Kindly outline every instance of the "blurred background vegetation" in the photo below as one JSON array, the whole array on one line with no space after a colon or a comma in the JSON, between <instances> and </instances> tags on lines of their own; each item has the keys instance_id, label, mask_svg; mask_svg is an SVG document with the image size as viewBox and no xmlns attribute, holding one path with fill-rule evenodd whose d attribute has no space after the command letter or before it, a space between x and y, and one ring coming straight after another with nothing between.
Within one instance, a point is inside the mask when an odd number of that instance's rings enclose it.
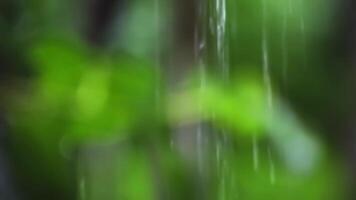
<instances>
[{"instance_id":1,"label":"blurred background vegetation","mask_svg":"<svg viewBox=\"0 0 356 200\"><path fill-rule=\"evenodd\" d=\"M185 199L228 200L293 199L316 200L329 200L354 199L356 183L355 111L355 36L356 24L355 3L351 0L111 0L0 0L0 200L38 200L43 199L64 200L181 200Z\"/></svg>"}]
</instances>

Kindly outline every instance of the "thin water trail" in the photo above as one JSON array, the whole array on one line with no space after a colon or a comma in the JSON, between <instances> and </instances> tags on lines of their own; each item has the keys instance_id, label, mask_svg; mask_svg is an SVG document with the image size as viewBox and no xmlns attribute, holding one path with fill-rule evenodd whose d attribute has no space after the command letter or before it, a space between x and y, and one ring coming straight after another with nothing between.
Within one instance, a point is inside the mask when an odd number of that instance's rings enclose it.
<instances>
[{"instance_id":1,"label":"thin water trail","mask_svg":"<svg viewBox=\"0 0 356 200\"><path fill-rule=\"evenodd\" d=\"M307 44L306 37L305 23L304 12L304 0L299 0L299 9L300 7L299 14L299 22L301 38L302 50L302 58L303 62L302 64L305 69L307 66L307 51L306 42Z\"/></svg>"},{"instance_id":2,"label":"thin water trail","mask_svg":"<svg viewBox=\"0 0 356 200\"><path fill-rule=\"evenodd\" d=\"M272 87L270 71L269 56L269 52L268 47L269 49L268 38L268 26L267 22L268 17L267 0L262 0L262 50L262 56L263 76L264 84L266 88L268 110L272 110L273 100L272 91Z\"/></svg>"},{"instance_id":3,"label":"thin water trail","mask_svg":"<svg viewBox=\"0 0 356 200\"><path fill-rule=\"evenodd\" d=\"M229 51L227 29L227 13L226 0L215 0L216 24L216 29L217 59L217 63L220 67L222 81L227 85L229 81L230 74ZM227 190L229 182L228 180L230 173L229 165L228 161L226 157L228 153L230 144L229 140L228 135L224 127L220 132L217 142L217 153L218 171L220 182L220 199L227 199L229 191Z\"/></svg>"},{"instance_id":4,"label":"thin water trail","mask_svg":"<svg viewBox=\"0 0 356 200\"><path fill-rule=\"evenodd\" d=\"M157 33L155 37L154 57L155 69L154 67L155 79L155 86L154 90L155 98L155 104L156 112L159 113L161 108L160 105L162 105L161 98L162 100L162 96L161 77L160 78L161 70L161 60L162 62L161 53L161 44L162 46L161 39L161 35L162 37L161 30L161 7L160 9L161 4L161 0L153 0L154 6L153 10L154 14L154 21L155 25L154 26L157 30L156 29Z\"/></svg>"},{"instance_id":5,"label":"thin water trail","mask_svg":"<svg viewBox=\"0 0 356 200\"><path fill-rule=\"evenodd\" d=\"M281 42L282 58L282 73L283 85L286 86L288 78L289 59L288 42L288 22L289 22L288 18L288 14L289 14L288 10L285 10L283 15L282 30ZM288 0L289 2L292 0Z\"/></svg>"},{"instance_id":6,"label":"thin water trail","mask_svg":"<svg viewBox=\"0 0 356 200\"><path fill-rule=\"evenodd\" d=\"M222 156L221 145L219 141L220 138L217 138L216 143L216 155L217 167L217 171L218 177L221 177L221 158Z\"/></svg>"},{"instance_id":7,"label":"thin water trail","mask_svg":"<svg viewBox=\"0 0 356 200\"><path fill-rule=\"evenodd\" d=\"M198 163L198 169L201 174L203 173L204 169L203 169L205 165L204 162L205 155L204 150L205 152L205 147L204 138L206 134L204 134L204 128L205 126L203 121L200 121L198 124L197 128L196 139L197 159ZM200 73L202 73L200 76L200 92L204 92L206 86L205 69L205 65L202 64L201 68L200 66ZM203 116L201 116L201 119L203 119ZM202 108L200 107L199 109L201 110ZM199 106L201 105L200 103Z\"/></svg>"},{"instance_id":8,"label":"thin water trail","mask_svg":"<svg viewBox=\"0 0 356 200\"><path fill-rule=\"evenodd\" d=\"M90 164L84 152L85 147L80 147L83 148L79 150L77 155L76 172L76 198L79 200L86 200L88 199L87 195L88 196L88 186L88 176L91 172L88 167ZM67 140L63 138L63 141Z\"/></svg>"},{"instance_id":9,"label":"thin water trail","mask_svg":"<svg viewBox=\"0 0 356 200\"><path fill-rule=\"evenodd\" d=\"M293 15L295 11L294 7L294 3L293 0L288 0L288 8L289 14Z\"/></svg>"},{"instance_id":10,"label":"thin water trail","mask_svg":"<svg viewBox=\"0 0 356 200\"><path fill-rule=\"evenodd\" d=\"M226 86L229 84L230 74L229 49L228 32L229 29L227 21L227 0L214 0L209 2L208 7L208 14L205 23L208 27L205 27L205 30L209 30L203 41L200 41L198 46L200 49L204 48L205 49L208 42L206 39L207 35L211 35L213 40L211 42L213 43L210 47L210 41L209 46L214 53L214 63L210 63L220 67L214 71L218 75L220 79ZM232 182L230 165L229 160L227 157L230 152L231 141L225 129L224 128L216 130L213 140L214 149L215 153L216 169L218 181L219 199L222 200L227 200L232 190L230 190ZM204 64L200 63L200 70L203 75L201 82L202 88L204 88L205 78L204 78L206 69ZM212 117L214 122L214 112Z\"/></svg>"},{"instance_id":11,"label":"thin water trail","mask_svg":"<svg viewBox=\"0 0 356 200\"><path fill-rule=\"evenodd\" d=\"M272 84L270 71L269 50L268 19L269 16L268 11L268 7L267 0L262 0L262 54L263 76L264 84L266 89L267 101L267 112L269 116L273 115L273 97ZM269 146L267 150L268 158L269 162L268 162L270 170L269 172L270 174L270 182L273 186L276 180L274 162L271 150L270 152L270 148Z\"/></svg>"},{"instance_id":12,"label":"thin water trail","mask_svg":"<svg viewBox=\"0 0 356 200\"><path fill-rule=\"evenodd\" d=\"M228 81L230 73L229 64L228 54L229 54L228 50L227 31L227 15L226 0L217 0L215 1L216 5L216 25L217 29L216 32L217 54L218 63L221 67L221 71L222 75L224 81Z\"/></svg>"},{"instance_id":13,"label":"thin water trail","mask_svg":"<svg viewBox=\"0 0 356 200\"><path fill-rule=\"evenodd\" d=\"M198 18L195 25L194 41L194 45L195 61L198 66L199 76L199 89L201 93L205 91L206 85L206 71L207 71L205 62L206 44L206 29L205 25L206 11L206 3L197 1L197 5L196 5L198 13ZM205 162L204 164L205 152L204 134L205 128L204 130L205 124L201 121L197 124L196 137L196 148L197 160L198 170L200 174L204 174L204 170ZM202 110L201 106L199 109ZM201 104L199 102L199 107Z\"/></svg>"},{"instance_id":14,"label":"thin water trail","mask_svg":"<svg viewBox=\"0 0 356 200\"><path fill-rule=\"evenodd\" d=\"M86 181L84 176L82 176L79 181L79 200L85 200L87 199L86 194Z\"/></svg>"},{"instance_id":15,"label":"thin water trail","mask_svg":"<svg viewBox=\"0 0 356 200\"><path fill-rule=\"evenodd\" d=\"M258 171L259 167L259 150L258 139L255 133L252 137L253 137L252 141L252 145L253 161L253 166L255 171Z\"/></svg>"},{"instance_id":16,"label":"thin water trail","mask_svg":"<svg viewBox=\"0 0 356 200\"><path fill-rule=\"evenodd\" d=\"M161 39L160 30L161 21L160 10L160 0L154 0L154 19L155 27L157 30L157 34L155 40L155 57L156 67L159 67L160 65L161 56L160 53L160 37Z\"/></svg>"},{"instance_id":17,"label":"thin water trail","mask_svg":"<svg viewBox=\"0 0 356 200\"><path fill-rule=\"evenodd\" d=\"M218 138L218 147L217 152L220 154L218 155L219 161L218 159L219 167L218 174L219 180L218 184L219 194L219 200L226 200L235 199L238 193L237 192L236 184L231 167L232 162L231 164L229 157L228 159L230 152L231 154L231 142L230 138L223 136Z\"/></svg>"},{"instance_id":18,"label":"thin water trail","mask_svg":"<svg viewBox=\"0 0 356 200\"><path fill-rule=\"evenodd\" d=\"M268 110L271 110L273 106L273 102L272 89L270 72L269 67L268 43L266 39L263 39L262 49L263 53L263 76L265 87L266 87Z\"/></svg>"},{"instance_id":19,"label":"thin water trail","mask_svg":"<svg viewBox=\"0 0 356 200\"><path fill-rule=\"evenodd\" d=\"M204 162L203 162L205 155L204 157L204 152L203 135L203 125L201 122L198 124L196 137L197 158L198 166L198 170L200 174L203 174L204 168L203 170L204 164Z\"/></svg>"},{"instance_id":20,"label":"thin water trail","mask_svg":"<svg viewBox=\"0 0 356 200\"><path fill-rule=\"evenodd\" d=\"M275 166L273 157L270 146L267 150L268 155L269 167L269 176L270 182L273 186L274 185L276 181Z\"/></svg>"}]
</instances>

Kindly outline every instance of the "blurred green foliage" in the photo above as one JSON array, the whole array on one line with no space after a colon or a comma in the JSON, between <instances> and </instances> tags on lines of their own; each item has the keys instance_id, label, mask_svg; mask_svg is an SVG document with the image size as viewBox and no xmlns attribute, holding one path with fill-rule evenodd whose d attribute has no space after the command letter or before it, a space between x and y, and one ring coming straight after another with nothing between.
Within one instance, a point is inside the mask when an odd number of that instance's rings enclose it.
<instances>
[{"instance_id":1,"label":"blurred green foliage","mask_svg":"<svg viewBox=\"0 0 356 200\"><path fill-rule=\"evenodd\" d=\"M218 14L213 6L215 1L210 1L208 15L202 29L206 31L207 43L207 74L186 74L187 86L180 90L174 90L158 79L165 76L165 71L157 70L156 57L160 48L166 46L170 37L161 37L164 30L170 28L170 3L161 3L159 15L154 1L134 1L124 15L125 26L108 50L96 49L79 39L79 33L85 23L80 21L82 10L77 7L78 2L62 1L46 1L30 0L18 5L24 12L18 22L20 30L15 37L24 38L21 34L33 36L24 51L35 74L26 84L25 88L11 98L9 115L11 126L14 130L14 141L20 146L16 152L34 183L49 182L60 188L76 187L80 199L96 200L105 198L134 200L165 199L195 199L204 198L213 200L242 199L250 200L269 199L294 199L317 200L342 198L343 166L339 165L330 154L318 132L309 127L304 119L300 117L298 108L288 101L320 89L325 81L322 76L316 76L322 66L319 62L318 47L311 47L321 41L314 39L325 32L331 7L327 2L319 0L301 1L264 0L268 19L263 19L263 1L227 0L226 37L226 56L231 66L230 81L222 80L212 65L218 66L216 32L210 30L210 24ZM197 162L190 166L182 154L172 144L176 126L195 126L202 122L207 122L216 136L213 147L207 148L208 160L203 163L208 169L205 174L198 170ZM267 94L266 87L262 81L261 38L264 20L266 28L274 93ZM234 145L217 159L217 148L228 148L220 144L220 133ZM78 156L80 164L78 173L73 173L73 167L69 163L74 155ZM81 157L87 146L94 148L86 160ZM267 105L268 94L273 97L273 105ZM304 69L311 74L306 78L300 77ZM312 88L301 87L314 81L316 85ZM199 83L201 76L207 76L203 86ZM286 81L283 72L288 66L288 77ZM36 176L40 173L44 173L45 181ZM113 144L126 147L124 151L117 147ZM103 147L106 151L98 155ZM257 144L251 144L254 137ZM306 62L314 65L304 66ZM105 144L98 147L94 144Z\"/></svg>"},{"instance_id":2,"label":"blurred green foliage","mask_svg":"<svg viewBox=\"0 0 356 200\"><path fill-rule=\"evenodd\" d=\"M123 57L115 58L88 51L84 46L80 46L67 41L48 40L35 47L31 54L38 71L38 76L30 85L28 95L21 98L14 108L20 112L16 117L23 125L36 133L40 132L51 135L54 127L63 129L63 134L70 134L73 139L87 139L92 135L97 137L103 134L116 134L122 130L126 131L131 128L137 126L137 123L144 121L141 117L152 119L154 107L153 105L155 80L153 72L145 62ZM60 123L64 123L65 127L57 127ZM33 121L36 117L39 121Z\"/></svg>"}]
</instances>

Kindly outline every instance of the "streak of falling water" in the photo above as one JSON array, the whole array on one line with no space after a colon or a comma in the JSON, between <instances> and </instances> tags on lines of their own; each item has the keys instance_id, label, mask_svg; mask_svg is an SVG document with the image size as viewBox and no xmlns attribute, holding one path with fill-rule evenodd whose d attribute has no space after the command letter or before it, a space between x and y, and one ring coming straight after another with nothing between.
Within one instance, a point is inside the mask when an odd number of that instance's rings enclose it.
<instances>
[{"instance_id":1,"label":"streak of falling water","mask_svg":"<svg viewBox=\"0 0 356 200\"><path fill-rule=\"evenodd\" d=\"M283 15L282 30L281 46L282 54L282 68L283 84L285 85L287 84L288 74L289 60L288 55L289 57L288 46L288 33L287 35L288 27L288 12L289 11L285 10ZM292 0L287 0L290 1Z\"/></svg>"},{"instance_id":2,"label":"streak of falling water","mask_svg":"<svg viewBox=\"0 0 356 200\"><path fill-rule=\"evenodd\" d=\"M273 184L274 185L276 181L275 168L274 162L273 159L272 153L270 148L267 149L269 164L269 168L270 174L269 172L270 178L269 176L271 184Z\"/></svg>"},{"instance_id":3,"label":"streak of falling water","mask_svg":"<svg viewBox=\"0 0 356 200\"><path fill-rule=\"evenodd\" d=\"M204 139L204 128L205 126L203 122L201 122L198 124L197 131L197 136L196 140L197 144L197 152L198 168L200 173L202 174L204 170L203 168L204 166L204 156L205 158L204 151L205 150L204 147L205 146ZM201 59L200 66L200 92L203 92L206 86L206 81L205 74L206 68L202 60ZM203 108L198 108L201 109Z\"/></svg>"},{"instance_id":4,"label":"streak of falling water","mask_svg":"<svg viewBox=\"0 0 356 200\"><path fill-rule=\"evenodd\" d=\"M229 80L230 73L228 37L227 32L227 11L226 0L214 0L212 6L213 6L211 10L212 12L209 19L210 31L215 34L216 50L216 64L220 67L218 71L224 84L228 84ZM216 146L215 151L216 149L217 173L219 180L219 199L226 199L229 195L230 182L232 182L228 180L231 179L230 175L230 171L228 160L226 157L230 147L230 141L227 135L226 130L221 129L215 138Z\"/></svg>"},{"instance_id":5,"label":"streak of falling water","mask_svg":"<svg viewBox=\"0 0 356 200\"><path fill-rule=\"evenodd\" d=\"M293 0L288 0L288 8L289 14L293 14L294 12Z\"/></svg>"},{"instance_id":6,"label":"streak of falling water","mask_svg":"<svg viewBox=\"0 0 356 200\"><path fill-rule=\"evenodd\" d=\"M299 0L300 13L299 16L300 16L299 19L300 28L302 44L302 48L303 54L302 53L303 59L303 67L305 68L307 65L307 58L306 37L305 25L304 12L304 0Z\"/></svg>"},{"instance_id":7,"label":"streak of falling water","mask_svg":"<svg viewBox=\"0 0 356 200\"><path fill-rule=\"evenodd\" d=\"M257 171L259 168L259 152L258 139L256 135L253 135L252 143L253 147L252 151L253 153L253 166L255 171Z\"/></svg>"},{"instance_id":8,"label":"streak of falling water","mask_svg":"<svg viewBox=\"0 0 356 200\"><path fill-rule=\"evenodd\" d=\"M217 46L217 50L218 64L221 65L222 70L222 74L224 81L227 81L230 73L228 57L229 51L228 53L228 48L227 43L228 45L226 34L227 36L226 28L227 24L226 19L226 0L216 0L216 5L217 23L216 38Z\"/></svg>"},{"instance_id":9,"label":"streak of falling water","mask_svg":"<svg viewBox=\"0 0 356 200\"><path fill-rule=\"evenodd\" d=\"M196 145L197 149L197 153L198 169L200 174L202 174L204 170L203 169L204 164L203 161L204 156L203 151L204 151L203 138L203 125L201 122L198 124L197 131L197 136L196 140L197 144Z\"/></svg>"},{"instance_id":10,"label":"streak of falling water","mask_svg":"<svg viewBox=\"0 0 356 200\"><path fill-rule=\"evenodd\" d=\"M162 34L161 25L161 10L160 6L161 4L161 0L153 0L153 8L154 16L153 14L154 20L154 26L156 35L154 39L154 45L155 43L154 52L154 63L155 65L153 71L154 69L154 79L155 83L154 88L154 97L155 109L156 113L160 113L161 112L162 98L162 92L160 70L161 72L161 60L162 62L161 53L161 44L162 46L161 39ZM174 144L174 139L170 137L170 147L173 148Z\"/></svg>"},{"instance_id":11,"label":"streak of falling water","mask_svg":"<svg viewBox=\"0 0 356 200\"><path fill-rule=\"evenodd\" d=\"M198 169L201 174L203 173L204 162L204 126L203 122L199 122L197 129L196 140L197 153ZM205 66L201 66L200 69L202 72L200 79L200 90L202 93L206 85L205 78ZM200 103L199 105L201 105ZM199 109L201 109L200 107Z\"/></svg>"},{"instance_id":12,"label":"streak of falling water","mask_svg":"<svg viewBox=\"0 0 356 200\"><path fill-rule=\"evenodd\" d=\"M272 85L270 71L269 55L268 48L268 29L267 25L268 19L268 11L267 0L262 0L262 56L263 74L263 78L266 89L267 97L267 109L268 115L272 115L273 113L273 100ZM274 184L276 179L275 174L275 170L273 158L269 147L268 149L269 166L270 170L270 180L271 184Z\"/></svg>"},{"instance_id":13,"label":"streak of falling water","mask_svg":"<svg viewBox=\"0 0 356 200\"><path fill-rule=\"evenodd\" d=\"M88 199L86 197L86 182L84 176L82 177L81 178L79 182L79 198L80 200L84 200Z\"/></svg>"},{"instance_id":14,"label":"streak of falling water","mask_svg":"<svg viewBox=\"0 0 356 200\"><path fill-rule=\"evenodd\" d=\"M161 90L159 76L161 64L161 46L160 42L161 34L161 25L160 27L161 22L160 17L161 19L160 12L160 0L154 0L154 20L155 26L153 27L157 29L157 34L155 40L155 50L154 54L155 64L156 84L155 88L156 102L157 106L156 104L157 109L159 109L161 94Z\"/></svg>"},{"instance_id":15,"label":"streak of falling water","mask_svg":"<svg viewBox=\"0 0 356 200\"><path fill-rule=\"evenodd\" d=\"M195 45L195 59L198 65L200 84L200 92L203 92L206 86L206 67L204 57L205 52L206 48L206 41L205 22L206 12L205 14L206 8L204 2L197 1L198 15L198 19L195 26L195 33L194 37ZM204 162L204 126L203 122L199 122L197 127L196 140L196 147L197 155L198 169L200 174L203 174L204 168L203 170L204 165L203 160ZM201 105L199 102L199 106Z\"/></svg>"},{"instance_id":16,"label":"streak of falling water","mask_svg":"<svg viewBox=\"0 0 356 200\"><path fill-rule=\"evenodd\" d=\"M273 101L272 92L272 88L270 72L269 60L268 43L268 37L267 20L268 16L267 9L267 4L266 0L262 0L262 56L263 74L263 78L266 89L267 95L268 111L272 110Z\"/></svg>"}]
</instances>

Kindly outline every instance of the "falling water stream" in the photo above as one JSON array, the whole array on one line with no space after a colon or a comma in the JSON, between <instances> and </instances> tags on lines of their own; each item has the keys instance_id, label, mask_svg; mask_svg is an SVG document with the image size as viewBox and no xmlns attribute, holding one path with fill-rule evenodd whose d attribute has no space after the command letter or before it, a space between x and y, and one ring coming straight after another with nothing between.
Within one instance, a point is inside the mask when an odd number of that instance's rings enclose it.
<instances>
[{"instance_id":1,"label":"falling water stream","mask_svg":"<svg viewBox=\"0 0 356 200\"><path fill-rule=\"evenodd\" d=\"M253 167L256 172L258 171L259 167L259 150L258 139L255 133L252 137L252 146L253 162Z\"/></svg>"},{"instance_id":2,"label":"falling water stream","mask_svg":"<svg viewBox=\"0 0 356 200\"><path fill-rule=\"evenodd\" d=\"M230 81L230 71L229 44L229 40L227 14L227 0L215 0L215 23L216 29L215 31L217 64L220 69L218 70L222 80L225 85L228 86ZM237 193L236 188L234 188L234 178L232 177L231 164L227 157L231 150L232 146L227 130L223 128L219 132L218 137L216 143L216 155L218 175L219 193L219 199L224 200L232 199L230 197L236 197Z\"/></svg>"},{"instance_id":3,"label":"falling water stream","mask_svg":"<svg viewBox=\"0 0 356 200\"><path fill-rule=\"evenodd\" d=\"M218 66L218 69L213 69L213 71L217 73L222 81L226 84L228 84L230 75L229 52L227 32L227 13L226 0L214 0L210 1L197 1L198 17L195 34L195 57L197 62L200 78L200 88L202 92L206 87L206 80L207 66L214 65ZM230 141L224 129L213 130L215 136L209 136L212 129L202 122L198 126L196 131L197 161L198 167L201 174L206 172L204 169L206 166L205 154L207 150L207 145L214 149L215 153L215 162L218 182L219 200L227 199L229 185L231 181L229 178L229 165L228 160L225 156L229 149L229 145ZM208 63L210 59L206 57L212 53L215 59L214 63ZM207 40L210 36L213 40ZM214 118L214 114L213 112L211 117Z\"/></svg>"},{"instance_id":4,"label":"falling water stream","mask_svg":"<svg viewBox=\"0 0 356 200\"><path fill-rule=\"evenodd\" d=\"M216 0L216 31L217 53L217 61L220 66L221 66L222 76L223 80L227 82L228 80L229 75L230 77L229 60L228 56L229 54L228 50L227 33L227 21L226 19L227 15L226 4L226 0Z\"/></svg>"},{"instance_id":5,"label":"falling water stream","mask_svg":"<svg viewBox=\"0 0 356 200\"><path fill-rule=\"evenodd\" d=\"M195 25L195 33L194 46L195 60L198 67L200 84L200 89L203 93L207 86L207 71L210 64L207 58L211 50L216 58L215 63L219 67L216 71L222 81L227 87L230 81L231 71L230 67L229 29L227 5L227 0L212 0L210 1L197 1L198 20ZM204 122L199 122L193 131L196 131L194 136L196 143L193 151L196 151L197 165L199 176L202 177L207 171L207 157L212 155L207 152L207 143L212 144L215 158L218 183L219 200L223 200L236 199L238 194L234 177L232 175L232 164L227 154L231 153L232 143L226 129L212 130L216 133L212 138L208 138L207 133L211 131ZM274 104L271 71L270 53L269 49L271 41L269 41L269 0L261 0L261 46L259 46L261 53L262 77L266 93L266 99L267 111L269 115L273 115ZM286 84L288 77L288 69L290 66L288 40L288 31L290 27L290 20L289 16L295 12L293 0L288 0L288 9L284 10L282 21L281 36L281 46L282 56L283 84ZM267 159L269 170L269 181L273 186L277 180L273 152L271 146L263 149L260 147L259 140L257 133L252 136L252 161L254 171L257 173L260 167L260 154L262 150L266 151ZM161 69L161 35L159 30L155 40L154 58L157 74ZM303 13L300 11L299 24L304 56L303 58L304 66L306 61L305 45L306 41L305 24ZM160 10L161 0L153 0L154 8L155 28L161 30L161 21ZM79 199L83 200L87 199L87 188L88 184L84 176L79 179ZM160 80L157 80L156 95L157 100L156 105L159 110L161 95ZM300 5L300 9L302 9L303 0L299 0ZM204 179L202 179L202 186L204 183ZM210 42L215 44L209 44Z\"/></svg>"},{"instance_id":6,"label":"falling water stream","mask_svg":"<svg viewBox=\"0 0 356 200\"><path fill-rule=\"evenodd\" d=\"M288 77L287 75L288 73L288 67L289 63L288 54L289 54L288 49L288 21L289 23L288 16L289 16L288 13L289 13L287 9L285 9L283 14L282 31L281 41L282 59L282 68L283 84L286 85ZM289 2L291 1L289 0L288 0Z\"/></svg>"},{"instance_id":7,"label":"falling water stream","mask_svg":"<svg viewBox=\"0 0 356 200\"><path fill-rule=\"evenodd\" d=\"M275 184L276 180L275 170L275 166L273 157L270 146L267 150L268 156L269 165L270 171L270 182L271 184Z\"/></svg>"},{"instance_id":8,"label":"falling water stream","mask_svg":"<svg viewBox=\"0 0 356 200\"><path fill-rule=\"evenodd\" d=\"M273 115L273 95L271 78L270 69L269 53L268 24L268 7L267 0L262 0L262 43L261 47L262 51L262 56L263 76L264 84L266 89L267 103L267 111L268 115ZM268 146L267 153L268 151L269 166L270 180L271 184L274 184L276 179L274 163L272 154L270 148Z\"/></svg>"},{"instance_id":9,"label":"falling water stream","mask_svg":"<svg viewBox=\"0 0 356 200\"><path fill-rule=\"evenodd\" d=\"M222 80L225 84L229 83L230 70L229 57L228 25L227 20L227 11L226 0L213 0L212 6L215 8L210 10L214 13L210 13L209 20L209 26L210 34L215 36L216 48L216 63L219 67L219 71ZM217 171L219 182L219 199L227 199L236 198L237 192L234 184L234 180L231 175L231 164L227 158L227 155L231 149L230 140L225 130L221 128L215 142L216 146L215 150L216 154L217 167ZM272 115L273 105L273 96L270 65L268 25L269 12L268 7L268 0L262 0L262 14L261 41L262 73L266 94L267 112ZM284 17L282 35L283 67L283 72L286 80L287 79L288 57L288 45L287 47L288 35L288 12L292 12L292 9L287 9L286 13ZM270 146L266 148L269 170L269 179L271 184L275 184L276 180L274 157ZM255 171L258 171L260 162L259 159L259 144L257 135L252 135L252 145L253 167ZM197 142L198 160L201 159L202 149L203 127L202 125L197 128ZM196 42L196 51L201 52L203 47L205 49L207 42L205 36L201 39ZM201 88L203 89L205 85L204 78L206 69L204 64L200 62L201 72L204 72L201 78ZM202 57L199 53L197 57ZM203 164L199 161L198 161L199 165ZM294 6L290 3L291 8Z\"/></svg>"},{"instance_id":10,"label":"falling water stream","mask_svg":"<svg viewBox=\"0 0 356 200\"><path fill-rule=\"evenodd\" d=\"M301 45L301 53L302 51L301 60L302 60L301 67L305 68L307 64L306 34L305 25L304 12L303 14L304 4L304 0L300 0L296 1L289 0L287 1L288 9L284 10L283 16L282 29L281 43L282 59L282 64L283 84L286 88L287 86L288 75L289 61L289 46L288 42L289 38L288 36L288 32L290 28L290 17L299 15L297 20L298 20L297 24L299 24L300 41ZM295 7L296 6L300 9L296 9Z\"/></svg>"},{"instance_id":11,"label":"falling water stream","mask_svg":"<svg viewBox=\"0 0 356 200\"><path fill-rule=\"evenodd\" d=\"M202 3L198 1L196 6L198 11L198 18L195 27L194 40L195 44L194 45L195 59L198 66L199 74L200 87L200 91L203 92L206 86L206 65L205 60L206 46L207 40L206 42L206 37L207 37L204 25L205 25L206 13L206 4ZM204 126L205 126L203 122L199 122L197 127L196 140L197 162L198 166L198 170L201 176L204 172L204 159L205 155L204 152L205 148L204 137Z\"/></svg>"},{"instance_id":12,"label":"falling water stream","mask_svg":"<svg viewBox=\"0 0 356 200\"><path fill-rule=\"evenodd\" d=\"M87 199L86 194L87 194L86 189L86 181L84 175L79 181L79 200L85 200Z\"/></svg>"},{"instance_id":13,"label":"falling water stream","mask_svg":"<svg viewBox=\"0 0 356 200\"><path fill-rule=\"evenodd\" d=\"M300 33L301 34L302 52L302 57L303 63L302 63L304 68L308 67L307 66L307 56L306 37L305 22L303 10L304 10L304 0L299 0L299 6L300 10L298 11L300 12L299 15Z\"/></svg>"},{"instance_id":14,"label":"falling water stream","mask_svg":"<svg viewBox=\"0 0 356 200\"><path fill-rule=\"evenodd\" d=\"M262 46L261 44L262 52L262 56L263 76L263 80L266 88L267 98L268 110L271 111L272 109L273 103L272 86L270 73L269 52L268 47L269 49L268 36L269 38L268 31L268 23L267 25L268 19L268 7L267 0L262 0Z\"/></svg>"}]
</instances>

